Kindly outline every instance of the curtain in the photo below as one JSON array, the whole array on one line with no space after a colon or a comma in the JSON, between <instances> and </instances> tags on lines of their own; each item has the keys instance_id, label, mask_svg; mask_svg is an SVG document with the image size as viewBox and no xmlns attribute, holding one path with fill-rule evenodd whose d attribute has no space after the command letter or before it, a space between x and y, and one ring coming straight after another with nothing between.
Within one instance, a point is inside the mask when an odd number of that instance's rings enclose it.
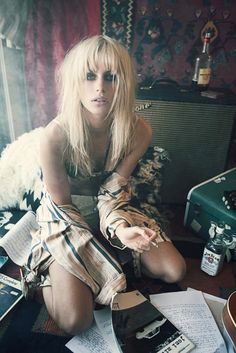
<instances>
[{"instance_id":1,"label":"curtain","mask_svg":"<svg viewBox=\"0 0 236 353\"><path fill-rule=\"evenodd\" d=\"M11 43L11 46L18 47L22 48L24 43L24 37L27 20L29 10L31 7L32 0L0 0L0 32L1 38L6 39Z\"/></svg>"},{"instance_id":2,"label":"curtain","mask_svg":"<svg viewBox=\"0 0 236 353\"><path fill-rule=\"evenodd\" d=\"M25 60L26 80L28 95L29 109L33 127L44 126L56 115L56 103L57 99L55 81L54 77L56 68L64 56L67 50L85 36L97 34L101 33L100 26L100 0L34 0L31 11L29 15L25 38Z\"/></svg>"},{"instance_id":3,"label":"curtain","mask_svg":"<svg viewBox=\"0 0 236 353\"><path fill-rule=\"evenodd\" d=\"M31 6L32 0L1 0L0 3L0 108L0 151L9 143L26 131L31 130L31 123L29 119L25 83L24 58L24 53L23 49L25 32L28 14Z\"/></svg>"}]
</instances>

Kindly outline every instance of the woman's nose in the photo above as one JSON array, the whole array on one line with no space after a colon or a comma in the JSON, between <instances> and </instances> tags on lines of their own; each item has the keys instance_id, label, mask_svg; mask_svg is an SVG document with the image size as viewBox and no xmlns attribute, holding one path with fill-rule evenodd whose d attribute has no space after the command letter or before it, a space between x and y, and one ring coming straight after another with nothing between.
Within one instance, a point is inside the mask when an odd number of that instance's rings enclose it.
<instances>
[{"instance_id":1,"label":"woman's nose","mask_svg":"<svg viewBox=\"0 0 236 353\"><path fill-rule=\"evenodd\" d=\"M103 87L98 87L96 91L99 92L103 92L104 94L104 90Z\"/></svg>"},{"instance_id":2,"label":"woman's nose","mask_svg":"<svg viewBox=\"0 0 236 353\"><path fill-rule=\"evenodd\" d=\"M103 94L105 90L104 89L104 80L103 79L99 79L98 81L97 79L97 86L96 91L98 92L102 92Z\"/></svg>"}]
</instances>

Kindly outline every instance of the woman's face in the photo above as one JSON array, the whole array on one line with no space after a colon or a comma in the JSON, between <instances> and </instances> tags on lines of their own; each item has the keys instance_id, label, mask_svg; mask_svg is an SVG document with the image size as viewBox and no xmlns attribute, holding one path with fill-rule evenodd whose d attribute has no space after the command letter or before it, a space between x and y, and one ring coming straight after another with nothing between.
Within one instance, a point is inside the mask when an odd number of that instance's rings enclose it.
<instances>
[{"instance_id":1,"label":"woman's face","mask_svg":"<svg viewBox=\"0 0 236 353\"><path fill-rule=\"evenodd\" d=\"M107 71L103 64L100 64L95 72L93 71L88 71L85 79L82 85L81 93L82 91L81 100L82 104L87 111L93 116L98 118L102 118L106 117L110 110L112 104L116 86L116 77L109 71Z\"/></svg>"}]
</instances>

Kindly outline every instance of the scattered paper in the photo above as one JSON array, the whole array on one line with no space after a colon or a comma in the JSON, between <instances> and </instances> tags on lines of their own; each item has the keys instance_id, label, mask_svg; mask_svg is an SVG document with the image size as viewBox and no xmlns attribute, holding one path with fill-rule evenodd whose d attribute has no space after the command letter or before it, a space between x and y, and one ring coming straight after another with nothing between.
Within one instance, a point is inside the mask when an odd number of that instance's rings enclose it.
<instances>
[{"instance_id":1,"label":"scattered paper","mask_svg":"<svg viewBox=\"0 0 236 353\"><path fill-rule=\"evenodd\" d=\"M211 295L207 293L202 292L202 293L207 304L210 309L215 320L222 334L223 334L224 330L222 320L222 314L223 308L226 303L226 300L216 296ZM187 288L187 290L197 290L192 288L191 288Z\"/></svg>"},{"instance_id":2,"label":"scattered paper","mask_svg":"<svg viewBox=\"0 0 236 353\"><path fill-rule=\"evenodd\" d=\"M74 353L120 353L120 351L116 344L115 339L112 331L111 310L108 306L102 309L94 311L94 316L95 320L91 328L84 332L72 338L65 346Z\"/></svg>"},{"instance_id":3,"label":"scattered paper","mask_svg":"<svg viewBox=\"0 0 236 353\"><path fill-rule=\"evenodd\" d=\"M110 348L107 342L103 337L101 333L96 324L97 323L94 323L91 328L78 335L73 337L66 345L66 347L75 353L113 353L110 349Z\"/></svg>"},{"instance_id":4,"label":"scattered paper","mask_svg":"<svg viewBox=\"0 0 236 353\"><path fill-rule=\"evenodd\" d=\"M228 353L235 353L235 351L232 342L227 333L224 327L222 319L222 316L224 305L226 305L227 300L216 296L211 295L207 293L204 292L202 293L211 311L224 339L226 344L227 350ZM186 289L189 290L197 290L190 287Z\"/></svg>"},{"instance_id":5,"label":"scattered paper","mask_svg":"<svg viewBox=\"0 0 236 353\"><path fill-rule=\"evenodd\" d=\"M195 353L227 353L227 349L223 338L220 332L213 316L203 296L202 292L194 290L195 291L183 291L151 295L151 302L171 321L188 337L195 343L196 347L193 351Z\"/></svg>"},{"instance_id":6,"label":"scattered paper","mask_svg":"<svg viewBox=\"0 0 236 353\"><path fill-rule=\"evenodd\" d=\"M112 353L120 353L121 351L117 345L116 340L113 333L112 326L112 318L111 309L108 305L106 307L100 310L98 310L94 311L94 313L95 321L99 329L103 336L103 337L107 342L110 348Z\"/></svg>"},{"instance_id":7,"label":"scattered paper","mask_svg":"<svg viewBox=\"0 0 236 353\"><path fill-rule=\"evenodd\" d=\"M233 347L227 350L225 342L220 331L222 328L221 314L225 300L197 290L190 288L186 291L175 292L150 295L151 302L180 330L195 343L196 347L191 351L194 353L234 353ZM116 344L111 325L111 310L109 306L94 312L95 320L93 326L84 333L73 338L65 345L74 353L120 353L121 351Z\"/></svg>"}]
</instances>

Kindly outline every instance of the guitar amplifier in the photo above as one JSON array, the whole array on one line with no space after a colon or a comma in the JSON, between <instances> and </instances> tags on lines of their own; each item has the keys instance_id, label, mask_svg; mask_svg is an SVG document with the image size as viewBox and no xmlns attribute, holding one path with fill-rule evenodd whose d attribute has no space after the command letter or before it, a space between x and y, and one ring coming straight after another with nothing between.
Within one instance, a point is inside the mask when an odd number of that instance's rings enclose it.
<instances>
[{"instance_id":1,"label":"guitar amplifier","mask_svg":"<svg viewBox=\"0 0 236 353\"><path fill-rule=\"evenodd\" d=\"M162 196L162 203L186 204L188 191L195 185L216 175L224 171L226 167L227 157L230 144L234 121L236 106L232 105L192 102L151 99L145 98L136 98L136 112L143 117L152 125L153 131L152 145L156 145L166 149L170 157L170 163L167 163L163 169Z\"/></svg>"}]
</instances>

